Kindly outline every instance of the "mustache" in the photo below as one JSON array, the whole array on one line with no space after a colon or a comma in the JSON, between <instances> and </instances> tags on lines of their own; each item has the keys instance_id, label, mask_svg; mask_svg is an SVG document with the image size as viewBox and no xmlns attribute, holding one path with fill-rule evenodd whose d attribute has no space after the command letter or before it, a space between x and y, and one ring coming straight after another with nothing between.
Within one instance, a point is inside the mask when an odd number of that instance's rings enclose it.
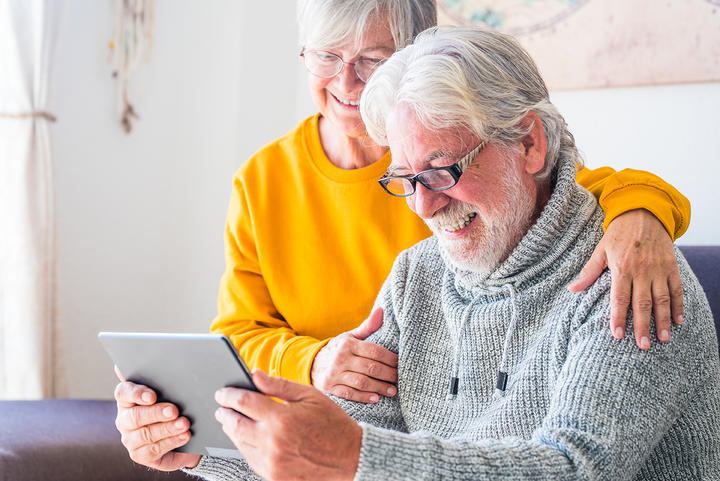
<instances>
[{"instance_id":1,"label":"mustache","mask_svg":"<svg viewBox=\"0 0 720 481\"><path fill-rule=\"evenodd\" d=\"M462 202L452 202L434 214L436 215L426 221L431 227L436 226L443 226L456 223L457 221L472 213L479 214L472 205Z\"/></svg>"}]
</instances>

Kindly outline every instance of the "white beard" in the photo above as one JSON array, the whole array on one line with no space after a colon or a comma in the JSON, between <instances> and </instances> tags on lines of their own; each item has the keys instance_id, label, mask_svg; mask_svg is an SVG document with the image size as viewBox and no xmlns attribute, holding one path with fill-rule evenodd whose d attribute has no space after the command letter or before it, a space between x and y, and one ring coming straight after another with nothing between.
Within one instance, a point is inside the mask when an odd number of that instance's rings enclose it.
<instances>
[{"instance_id":1,"label":"white beard","mask_svg":"<svg viewBox=\"0 0 720 481\"><path fill-rule=\"evenodd\" d=\"M470 204L454 201L439 212L431 219L425 219L426 223L437 237L440 245L454 265L459 269L488 274L495 270L510 254L530 228L536 208L536 198L523 184L512 159L508 159L503 167L505 174L501 179L501 189L504 195L502 200L490 206L490 212L483 216ZM439 226L446 225L473 212L477 214L472 226L472 234L462 239L449 239Z\"/></svg>"}]
</instances>

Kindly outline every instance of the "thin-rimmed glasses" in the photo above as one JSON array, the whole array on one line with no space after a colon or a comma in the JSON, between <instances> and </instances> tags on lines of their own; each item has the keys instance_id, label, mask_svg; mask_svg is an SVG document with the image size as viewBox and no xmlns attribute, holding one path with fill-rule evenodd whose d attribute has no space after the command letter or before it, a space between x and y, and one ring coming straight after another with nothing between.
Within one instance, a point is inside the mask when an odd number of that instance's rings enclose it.
<instances>
[{"instance_id":1,"label":"thin-rimmed glasses","mask_svg":"<svg viewBox=\"0 0 720 481\"><path fill-rule=\"evenodd\" d=\"M345 65L352 65L360 81L367 82L374 70L387 59L378 59L362 58L354 62L346 62L339 56L333 53L322 50L304 50L299 54L303 58L306 69L312 74L322 78L331 78L339 74Z\"/></svg>"}]
</instances>

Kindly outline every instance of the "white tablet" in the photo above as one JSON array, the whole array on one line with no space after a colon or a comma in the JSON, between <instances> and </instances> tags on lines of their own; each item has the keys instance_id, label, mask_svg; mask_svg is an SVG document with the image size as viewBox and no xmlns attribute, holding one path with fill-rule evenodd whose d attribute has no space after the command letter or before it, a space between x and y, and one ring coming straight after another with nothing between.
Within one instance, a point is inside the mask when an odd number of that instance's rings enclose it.
<instances>
[{"instance_id":1,"label":"white tablet","mask_svg":"<svg viewBox=\"0 0 720 481\"><path fill-rule=\"evenodd\" d=\"M125 378L129 381L151 387L157 394L159 402L170 402L178 406L181 415L187 417L191 423L190 429L192 436L189 442L175 451L212 456L242 458L240 453L224 433L220 424L215 420L214 413L218 406L214 399L214 392L223 387L236 387L258 391L253 383L248 369L227 336L216 334L184 334L101 332L98 336L100 341Z\"/></svg>"}]
</instances>

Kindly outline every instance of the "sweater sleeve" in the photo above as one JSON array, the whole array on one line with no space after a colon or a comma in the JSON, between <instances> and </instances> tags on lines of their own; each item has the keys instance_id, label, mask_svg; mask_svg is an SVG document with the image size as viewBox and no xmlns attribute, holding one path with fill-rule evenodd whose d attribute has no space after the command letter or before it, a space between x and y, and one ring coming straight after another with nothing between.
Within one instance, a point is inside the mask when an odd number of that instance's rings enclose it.
<instances>
[{"instance_id":1,"label":"sweater sleeve","mask_svg":"<svg viewBox=\"0 0 720 481\"><path fill-rule=\"evenodd\" d=\"M311 384L310 371L315 354L330 340L321 340L308 336L300 336L288 324L275 307L261 270L253 226L254 218L240 177L236 175L229 204L225 232L225 256L226 268L221 280L218 299L218 314L211 326L212 332L226 334L250 368L259 368L271 375L283 377L303 384Z\"/></svg>"},{"instance_id":2,"label":"sweater sleeve","mask_svg":"<svg viewBox=\"0 0 720 481\"><path fill-rule=\"evenodd\" d=\"M400 391L394 397L380 396L378 403L366 403L356 402L336 397L330 396L349 415L358 423L371 425L399 432L408 432L399 401ZM393 289L390 288L397 276L398 266L404 263L404 254L400 254L391 273L383 285L376 300L373 310L379 307L383 307L383 325L365 340L381 346L397 354L399 347L399 331L395 314L397 307L394 300L402 296L392 295ZM397 389L401 389L400 383Z\"/></svg>"},{"instance_id":3,"label":"sweater sleeve","mask_svg":"<svg viewBox=\"0 0 720 481\"><path fill-rule=\"evenodd\" d=\"M672 343L654 343L647 352L638 350L631 335L620 341L613 339L607 331L606 320L609 314L609 275L605 274L592 289L596 298L583 303L576 309L570 330L558 336L558 345L565 345L566 354L551 388L549 408L543 422L530 439L512 438L467 440L445 439L423 432L407 434L363 424L363 438L356 480L377 480L393 478L418 479L568 480L573 479L613 480L634 479L654 449L686 407L692 404L705 379L703 356L716 352L711 322L704 318L708 314L697 306L698 293L685 290L687 320L682 326L673 326ZM683 284L691 284L686 265L681 261ZM694 454L679 452L678 458ZM680 442L672 449L684 449ZM626 321L632 325L632 315Z\"/></svg>"},{"instance_id":4,"label":"sweater sleeve","mask_svg":"<svg viewBox=\"0 0 720 481\"><path fill-rule=\"evenodd\" d=\"M206 456L202 456L199 465L192 469L181 469L185 473L191 475L210 481L231 481L235 480L252 481L259 481L263 479L255 474L244 459L225 458Z\"/></svg>"},{"instance_id":5,"label":"sweater sleeve","mask_svg":"<svg viewBox=\"0 0 720 481\"><path fill-rule=\"evenodd\" d=\"M591 192L598 200L600 205L605 212L604 230L618 216L630 210L641 208L647 210L657 217L674 241L683 235L689 226L691 211L690 204L687 198L671 185L652 173L631 169L625 169L619 172L609 167L601 167L597 169L590 169L586 167L581 167L577 174L577 182Z\"/></svg>"}]
</instances>

